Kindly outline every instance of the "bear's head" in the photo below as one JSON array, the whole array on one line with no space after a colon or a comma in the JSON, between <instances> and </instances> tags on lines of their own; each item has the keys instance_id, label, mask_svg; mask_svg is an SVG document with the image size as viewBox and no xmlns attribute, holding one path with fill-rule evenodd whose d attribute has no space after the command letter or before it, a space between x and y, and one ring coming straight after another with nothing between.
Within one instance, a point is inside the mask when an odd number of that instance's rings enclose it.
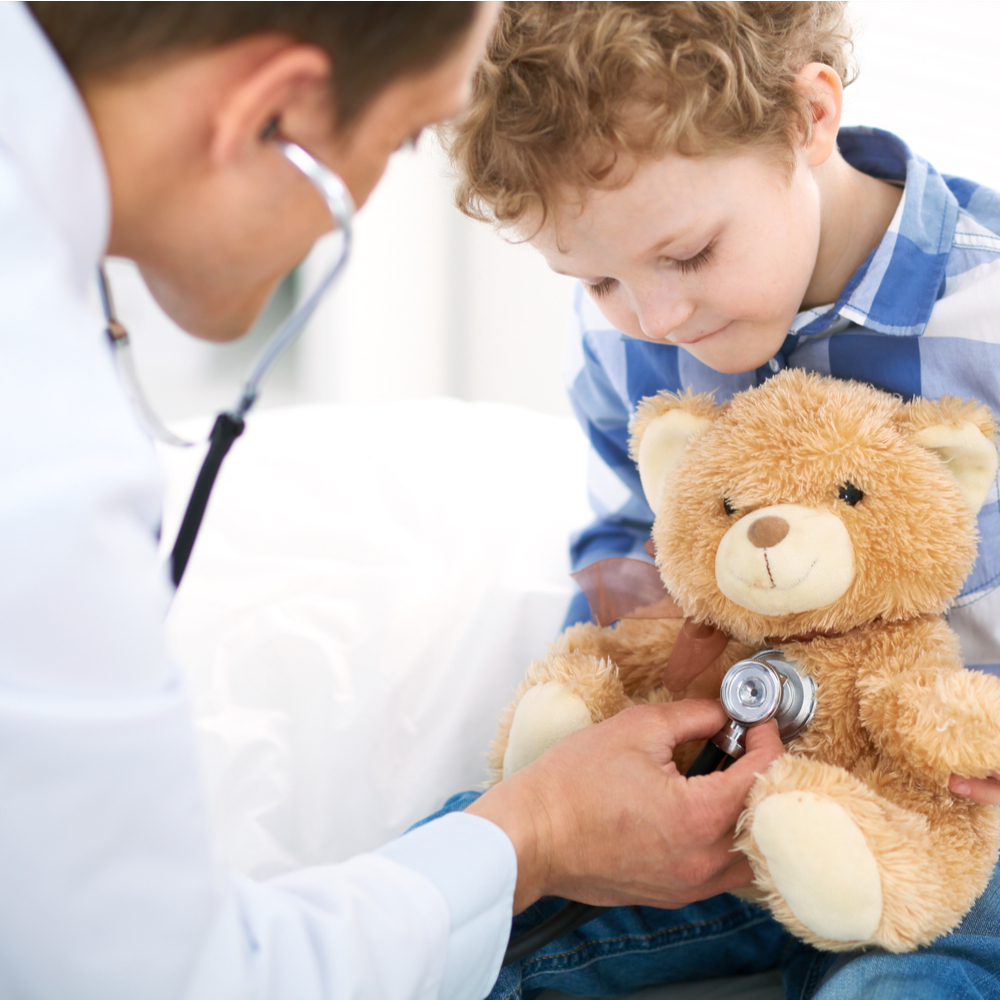
<instances>
[{"instance_id":1,"label":"bear's head","mask_svg":"<svg viewBox=\"0 0 1000 1000\"><path fill-rule=\"evenodd\" d=\"M905 402L869 386L789 369L718 407L710 396L662 394L642 401L632 424L632 452L655 519L653 534L662 579L688 615L717 626L747 644L812 632L843 632L875 620L894 621L943 612L958 593L976 558L976 515L997 481L996 425L986 406L950 398Z\"/></svg>"}]
</instances>

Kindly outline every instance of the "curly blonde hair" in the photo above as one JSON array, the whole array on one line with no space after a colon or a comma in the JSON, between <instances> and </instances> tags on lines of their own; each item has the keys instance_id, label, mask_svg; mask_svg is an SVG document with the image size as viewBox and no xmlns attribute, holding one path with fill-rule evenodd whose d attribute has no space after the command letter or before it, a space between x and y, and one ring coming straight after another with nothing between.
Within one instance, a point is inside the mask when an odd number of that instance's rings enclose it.
<instances>
[{"instance_id":1,"label":"curly blonde hair","mask_svg":"<svg viewBox=\"0 0 1000 1000\"><path fill-rule=\"evenodd\" d=\"M585 189L612 184L611 173L622 157L633 163L674 151L687 155L704 155L738 149L768 150L789 163L791 150L809 136L811 116L808 100L796 85L797 73L809 62L831 65L845 85L852 80L850 31L843 2L511 2L506 4L475 80L469 109L444 137L459 176L456 202L467 215L507 226L540 209L542 222L561 188Z\"/></svg>"}]
</instances>

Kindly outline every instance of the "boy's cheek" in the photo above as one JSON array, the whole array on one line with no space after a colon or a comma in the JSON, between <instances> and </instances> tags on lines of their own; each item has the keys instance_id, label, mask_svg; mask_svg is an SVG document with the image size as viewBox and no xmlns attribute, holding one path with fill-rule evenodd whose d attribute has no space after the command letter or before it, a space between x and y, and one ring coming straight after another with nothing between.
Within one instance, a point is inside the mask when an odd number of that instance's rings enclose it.
<instances>
[{"instance_id":1,"label":"boy's cheek","mask_svg":"<svg viewBox=\"0 0 1000 1000\"><path fill-rule=\"evenodd\" d=\"M617 295L607 299L602 299L586 292L594 302L598 310L613 328L628 336L656 343L663 343L662 339L658 338L647 337L641 327L636 313L626 305L615 301Z\"/></svg>"}]
</instances>

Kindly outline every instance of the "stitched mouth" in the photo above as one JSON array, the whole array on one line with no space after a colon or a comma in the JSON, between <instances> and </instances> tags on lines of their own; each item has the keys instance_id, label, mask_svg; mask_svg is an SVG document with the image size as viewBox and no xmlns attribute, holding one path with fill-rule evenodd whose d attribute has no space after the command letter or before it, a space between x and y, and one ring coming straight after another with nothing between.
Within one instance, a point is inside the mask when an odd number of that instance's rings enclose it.
<instances>
[{"instance_id":1,"label":"stitched mouth","mask_svg":"<svg viewBox=\"0 0 1000 1000\"><path fill-rule=\"evenodd\" d=\"M741 577L738 577L744 585L751 589L762 590L775 590L790 591L795 589L802 584L811 573L820 560L817 556L801 576L794 582L790 584L779 588L775 582L767 556L767 552L764 552L764 559L770 583L770 588L760 586L755 583L747 581Z\"/></svg>"}]
</instances>

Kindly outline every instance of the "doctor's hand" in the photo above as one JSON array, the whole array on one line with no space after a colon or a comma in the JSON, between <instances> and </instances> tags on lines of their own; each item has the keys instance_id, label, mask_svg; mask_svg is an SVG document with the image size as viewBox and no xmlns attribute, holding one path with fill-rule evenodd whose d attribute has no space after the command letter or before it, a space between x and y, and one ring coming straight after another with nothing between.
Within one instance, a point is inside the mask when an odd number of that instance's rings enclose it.
<instances>
[{"instance_id":1,"label":"doctor's hand","mask_svg":"<svg viewBox=\"0 0 1000 1000\"><path fill-rule=\"evenodd\" d=\"M751 872L747 858L733 849L734 826L756 776L784 751L774 722L748 730L746 755L725 771L686 779L671 761L675 746L714 735L728 719L718 702L687 700L678 703L632 708L608 720L569 735L528 766L493 787L466 810L495 822L508 834L518 855L518 876L514 902L515 914L547 894L599 905L648 905L672 909L751 883Z\"/></svg>"}]
</instances>

